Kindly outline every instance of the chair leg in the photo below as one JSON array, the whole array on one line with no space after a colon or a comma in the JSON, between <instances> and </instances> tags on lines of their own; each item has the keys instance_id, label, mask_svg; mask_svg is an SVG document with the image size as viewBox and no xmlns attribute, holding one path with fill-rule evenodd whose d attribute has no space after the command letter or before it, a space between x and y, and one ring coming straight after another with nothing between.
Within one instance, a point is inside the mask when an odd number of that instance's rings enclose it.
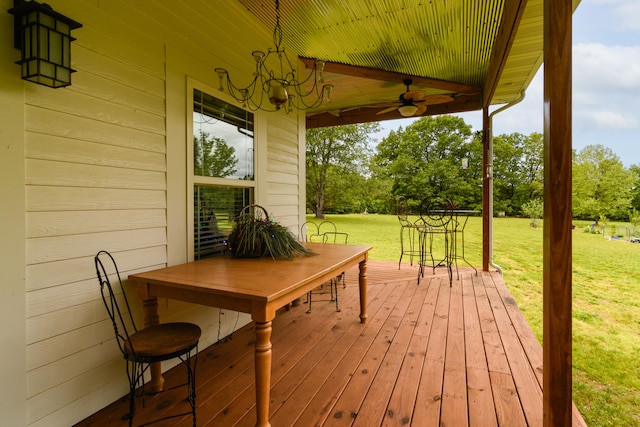
<instances>
[{"instance_id":1,"label":"chair leg","mask_svg":"<svg viewBox=\"0 0 640 427\"><path fill-rule=\"evenodd\" d=\"M187 399L191 408L190 412L186 412L170 415L150 421L139 426L141 427L156 423L160 421L172 418L185 416L191 414L193 419L193 427L196 427L196 374L198 351L198 344L188 352L179 357L180 362L184 365L187 370L187 379L186 384L184 383L165 390L166 391L176 388L186 386L187 392ZM129 412L126 416L128 419L129 427L133 426L134 419L136 412L136 391L140 392L144 408L145 396L145 385L144 376L146 369L149 365L144 363L132 361L127 361L127 375L129 380L130 390Z\"/></svg>"},{"instance_id":2,"label":"chair leg","mask_svg":"<svg viewBox=\"0 0 640 427\"><path fill-rule=\"evenodd\" d=\"M311 313L312 295L312 291L309 291L307 294L308 309L306 313Z\"/></svg>"},{"instance_id":3,"label":"chair leg","mask_svg":"<svg viewBox=\"0 0 640 427\"><path fill-rule=\"evenodd\" d=\"M195 346L195 353L192 359L190 352L188 355L187 363L188 387L188 399L190 403L192 411L193 421L193 427L196 427L196 373L198 353L198 346ZM190 364L193 358L193 366Z\"/></svg>"},{"instance_id":4,"label":"chair leg","mask_svg":"<svg viewBox=\"0 0 640 427\"><path fill-rule=\"evenodd\" d=\"M400 227L400 240L401 252L398 264L398 267L399 271L401 267L401 263L404 253L404 243L403 239L404 229L402 225Z\"/></svg>"},{"instance_id":5,"label":"chair leg","mask_svg":"<svg viewBox=\"0 0 640 427\"><path fill-rule=\"evenodd\" d=\"M338 286L341 275L331 280L330 285L332 289L335 288L335 300L336 312L340 312L338 297Z\"/></svg>"},{"instance_id":6,"label":"chair leg","mask_svg":"<svg viewBox=\"0 0 640 427\"><path fill-rule=\"evenodd\" d=\"M127 375L129 382L130 387L129 402L129 412L127 415L129 427L133 427L133 422L135 415L135 398L136 388L138 381L138 372L139 368L137 363L128 361L126 363Z\"/></svg>"}]
</instances>

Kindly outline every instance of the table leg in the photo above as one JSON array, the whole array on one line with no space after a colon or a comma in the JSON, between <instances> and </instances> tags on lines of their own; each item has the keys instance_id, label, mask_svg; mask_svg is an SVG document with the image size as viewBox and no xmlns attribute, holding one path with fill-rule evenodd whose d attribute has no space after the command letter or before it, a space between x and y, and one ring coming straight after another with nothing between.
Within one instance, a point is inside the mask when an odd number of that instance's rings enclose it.
<instances>
[{"instance_id":1,"label":"table leg","mask_svg":"<svg viewBox=\"0 0 640 427\"><path fill-rule=\"evenodd\" d=\"M159 324L158 306L157 297L148 297L143 299L144 321L145 328L147 327ZM161 370L161 362L151 364L150 368L151 378L150 382L146 383L144 387L148 387L150 392L154 393L162 391L164 380Z\"/></svg>"},{"instance_id":2,"label":"table leg","mask_svg":"<svg viewBox=\"0 0 640 427\"><path fill-rule=\"evenodd\" d=\"M269 418L270 389L271 381L272 345L270 339L272 331L272 321L265 322L255 322L256 334L255 359L256 404L256 408L257 418L256 427L270 427Z\"/></svg>"},{"instance_id":3,"label":"table leg","mask_svg":"<svg viewBox=\"0 0 640 427\"><path fill-rule=\"evenodd\" d=\"M360 305L360 311L361 309L360 317L361 323L365 323L368 316L366 311L367 297L367 260L365 259L359 263L359 283Z\"/></svg>"}]
</instances>

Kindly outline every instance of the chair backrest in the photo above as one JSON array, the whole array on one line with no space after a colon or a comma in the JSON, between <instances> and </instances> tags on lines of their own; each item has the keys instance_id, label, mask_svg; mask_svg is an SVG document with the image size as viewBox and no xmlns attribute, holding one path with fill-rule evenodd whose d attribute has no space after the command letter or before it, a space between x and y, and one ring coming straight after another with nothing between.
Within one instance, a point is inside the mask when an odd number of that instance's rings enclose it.
<instances>
[{"instance_id":1,"label":"chair backrest","mask_svg":"<svg viewBox=\"0 0 640 427\"><path fill-rule=\"evenodd\" d=\"M420 219L426 226L434 228L441 227L446 228L452 220L452 202L447 199L437 197L425 199L421 202L420 209Z\"/></svg>"},{"instance_id":2,"label":"chair backrest","mask_svg":"<svg viewBox=\"0 0 640 427\"><path fill-rule=\"evenodd\" d=\"M97 253L94 259L102 297L104 304L112 323L118 345L122 353L126 354L124 347L124 343L128 341L130 336L137 331L136 327L124 289L120 275L115 261L113 257L109 252L102 250ZM114 289L109 278L110 274L119 284L118 289ZM123 302L121 309L118 299Z\"/></svg>"},{"instance_id":3,"label":"chair backrest","mask_svg":"<svg viewBox=\"0 0 640 427\"><path fill-rule=\"evenodd\" d=\"M408 218L409 211L407 201L404 196L400 196L397 201L397 216L399 221L401 225L410 225Z\"/></svg>"},{"instance_id":4,"label":"chair backrest","mask_svg":"<svg viewBox=\"0 0 640 427\"><path fill-rule=\"evenodd\" d=\"M326 220L319 224L318 229L318 234L323 237L324 243L343 244L347 244L348 238L348 233L342 232L338 232L335 224L332 221Z\"/></svg>"},{"instance_id":5,"label":"chair backrest","mask_svg":"<svg viewBox=\"0 0 640 427\"><path fill-rule=\"evenodd\" d=\"M325 243L324 236L321 236L319 232L318 225L314 222L309 221L304 223L301 228L301 236L300 241L318 242Z\"/></svg>"}]
</instances>

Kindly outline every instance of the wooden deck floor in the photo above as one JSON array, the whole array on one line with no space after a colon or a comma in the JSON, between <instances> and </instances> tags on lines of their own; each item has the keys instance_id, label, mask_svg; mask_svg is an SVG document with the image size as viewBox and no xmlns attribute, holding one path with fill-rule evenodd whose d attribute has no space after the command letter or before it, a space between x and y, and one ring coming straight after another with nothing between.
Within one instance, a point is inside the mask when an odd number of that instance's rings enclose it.
<instances>
[{"instance_id":1,"label":"wooden deck floor","mask_svg":"<svg viewBox=\"0 0 640 427\"><path fill-rule=\"evenodd\" d=\"M451 288L444 269L433 275L430 269L417 285L417 268L404 263L400 271L397 263L369 261L368 321L360 324L356 270L347 271L347 287L340 290L340 312L329 302L314 302L312 314L306 314L306 304L278 313L273 326L273 354L270 422L272 426L460 426L542 426L542 350L499 275L463 269ZM200 351L197 369L197 426L251 426L255 425L253 356L254 332L252 324L234 333L230 340ZM185 403L182 395L172 391L147 398L146 408L140 408L135 422L142 422ZM120 418L128 412L126 396L77 426L124 426L128 423ZM155 425L190 426L192 418L186 417ZM185 372L174 369L165 375L168 385ZM586 425L574 407L574 426Z\"/></svg>"}]
</instances>

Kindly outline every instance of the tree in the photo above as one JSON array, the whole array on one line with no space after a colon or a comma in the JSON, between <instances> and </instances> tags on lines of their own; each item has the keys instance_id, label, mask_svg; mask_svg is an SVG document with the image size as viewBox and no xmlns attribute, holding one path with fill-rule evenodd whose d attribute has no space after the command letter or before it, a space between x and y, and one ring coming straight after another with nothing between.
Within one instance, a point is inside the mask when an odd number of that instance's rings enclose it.
<instances>
[{"instance_id":1,"label":"tree","mask_svg":"<svg viewBox=\"0 0 640 427\"><path fill-rule=\"evenodd\" d=\"M493 162L494 182L494 207L496 211L502 211L510 215L522 215L522 205L533 199L542 199L543 183L543 134L533 133L528 136L518 133L498 135L494 139L494 158Z\"/></svg>"},{"instance_id":2,"label":"tree","mask_svg":"<svg viewBox=\"0 0 640 427\"><path fill-rule=\"evenodd\" d=\"M523 214L531 218L530 226L535 229L538 225L538 219L542 218L544 213L544 204L542 200L538 199L533 199L525 203L521 207Z\"/></svg>"},{"instance_id":3,"label":"tree","mask_svg":"<svg viewBox=\"0 0 640 427\"><path fill-rule=\"evenodd\" d=\"M369 146L371 134L378 131L379 127L378 123L365 123L367 124L350 125L310 129L306 132L307 206L314 212L317 218L324 218L325 200L328 193L329 177L342 176L353 174L366 175L370 154ZM346 187L354 189L354 180Z\"/></svg>"},{"instance_id":4,"label":"tree","mask_svg":"<svg viewBox=\"0 0 640 427\"><path fill-rule=\"evenodd\" d=\"M544 161L543 157L544 137L542 133L533 133L524 139L522 150L522 161L526 194L525 199L532 200L538 198L541 200L543 196L543 188L544 184L543 169Z\"/></svg>"},{"instance_id":5,"label":"tree","mask_svg":"<svg viewBox=\"0 0 640 427\"><path fill-rule=\"evenodd\" d=\"M632 188L631 192L632 200L631 204L634 209L640 211L640 165L631 165L628 170L635 175L636 182Z\"/></svg>"},{"instance_id":6,"label":"tree","mask_svg":"<svg viewBox=\"0 0 640 427\"><path fill-rule=\"evenodd\" d=\"M617 220L624 220L628 218L632 197L631 192L637 181L636 174L624 168L620 160L611 149L598 144L599 145L589 145L574 155L573 170L573 215L580 219L590 219L596 221L605 218Z\"/></svg>"},{"instance_id":7,"label":"tree","mask_svg":"<svg viewBox=\"0 0 640 427\"><path fill-rule=\"evenodd\" d=\"M216 137L212 137L206 132L200 131L199 137L194 137L194 172L199 175L203 176L218 177L226 177L235 174L237 170L238 159L235 155L235 148L228 145L223 139Z\"/></svg>"},{"instance_id":8,"label":"tree","mask_svg":"<svg viewBox=\"0 0 640 427\"><path fill-rule=\"evenodd\" d=\"M473 138L471 128L462 118L445 115L434 117L423 117L414 122L405 129L399 128L397 132L391 132L377 147L378 151L374 159L376 177L389 179L393 181L392 194L406 197L410 206L416 207L423 199L436 196L440 197L451 198L460 206L472 207L480 203L481 192L478 186L480 175L481 163L474 161L469 162L470 167L466 170L462 168L462 158L480 159L480 143Z\"/></svg>"}]
</instances>

